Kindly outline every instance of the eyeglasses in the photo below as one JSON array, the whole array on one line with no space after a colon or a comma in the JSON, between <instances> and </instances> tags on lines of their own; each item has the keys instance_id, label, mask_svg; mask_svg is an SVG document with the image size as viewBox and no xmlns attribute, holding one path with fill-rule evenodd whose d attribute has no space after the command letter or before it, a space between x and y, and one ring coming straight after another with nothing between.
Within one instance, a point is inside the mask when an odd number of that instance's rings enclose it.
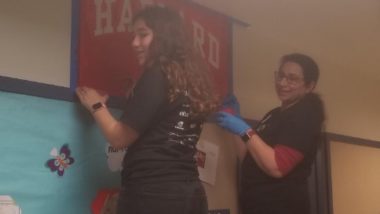
<instances>
[{"instance_id":1,"label":"eyeglasses","mask_svg":"<svg viewBox=\"0 0 380 214\"><path fill-rule=\"evenodd\" d=\"M280 71L276 71L274 72L275 76L275 81L279 83L280 82L284 79L286 80L287 84L294 86L304 82L304 81L303 77L298 76L290 74L291 75L286 75L282 72Z\"/></svg>"}]
</instances>

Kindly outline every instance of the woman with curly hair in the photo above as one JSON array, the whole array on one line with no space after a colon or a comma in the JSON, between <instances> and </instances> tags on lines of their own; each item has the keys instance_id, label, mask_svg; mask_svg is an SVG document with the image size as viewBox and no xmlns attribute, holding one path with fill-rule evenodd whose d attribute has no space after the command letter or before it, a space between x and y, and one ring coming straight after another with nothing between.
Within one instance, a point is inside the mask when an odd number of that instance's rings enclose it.
<instances>
[{"instance_id":1,"label":"woman with curly hair","mask_svg":"<svg viewBox=\"0 0 380 214\"><path fill-rule=\"evenodd\" d=\"M129 147L123 161L122 186L118 203L118 214L151 213L179 214L183 213L196 214L206 214L208 209L205 191L198 177L198 173L195 159L196 145L202 129L202 124L208 115L217 108L218 102L209 78L207 67L193 48L193 44L185 32L183 21L179 14L167 8L151 6L145 8L136 15L133 20L134 39L132 45L137 55L138 62L143 67L143 72L134 89L133 95L129 97L123 114L119 120L115 119L108 110L105 104L108 96L100 94L94 89L86 87L77 88L77 94L81 102L92 114L109 143L116 148Z\"/></svg>"}]
</instances>

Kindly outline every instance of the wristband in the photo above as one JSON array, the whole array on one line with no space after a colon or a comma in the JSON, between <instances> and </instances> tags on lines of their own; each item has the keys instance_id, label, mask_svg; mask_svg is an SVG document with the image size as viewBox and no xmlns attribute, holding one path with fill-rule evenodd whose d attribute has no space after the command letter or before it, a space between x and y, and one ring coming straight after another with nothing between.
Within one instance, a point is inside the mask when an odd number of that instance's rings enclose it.
<instances>
[{"instance_id":1,"label":"wristband","mask_svg":"<svg viewBox=\"0 0 380 214\"><path fill-rule=\"evenodd\" d=\"M250 129L242 135L241 138L244 143L248 143L250 139L251 139L253 135L257 134L255 130L251 129Z\"/></svg>"},{"instance_id":2,"label":"wristband","mask_svg":"<svg viewBox=\"0 0 380 214\"><path fill-rule=\"evenodd\" d=\"M105 109L106 107L106 105L105 104L101 102L98 102L92 105L92 111L90 112L94 113L100 109L104 107Z\"/></svg>"}]
</instances>

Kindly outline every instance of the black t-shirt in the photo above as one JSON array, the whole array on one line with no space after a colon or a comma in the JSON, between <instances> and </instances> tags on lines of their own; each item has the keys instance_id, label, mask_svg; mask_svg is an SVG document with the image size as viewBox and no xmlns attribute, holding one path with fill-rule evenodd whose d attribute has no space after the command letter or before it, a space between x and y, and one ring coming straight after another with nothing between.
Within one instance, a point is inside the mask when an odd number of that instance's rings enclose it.
<instances>
[{"instance_id":1,"label":"black t-shirt","mask_svg":"<svg viewBox=\"0 0 380 214\"><path fill-rule=\"evenodd\" d=\"M273 147L279 144L295 149L304 155L303 161L292 170L289 174L282 178L274 178L264 173L255 162L251 155L247 154L242 165L242 188L243 198L246 197L248 201L253 199L264 200L272 200L276 198L281 199L296 197L304 197L307 192L307 186L306 181L311 171L311 166L314 160L318 145L321 139L321 131L323 119L323 107L315 95L311 94L305 96L302 100L287 109L283 110L276 108L265 115L256 128L258 134L269 146Z\"/></svg>"},{"instance_id":2,"label":"black t-shirt","mask_svg":"<svg viewBox=\"0 0 380 214\"><path fill-rule=\"evenodd\" d=\"M137 131L140 135L139 139L129 147L123 161L122 182L125 184L129 183L142 182L177 181L198 179L198 173L196 163L194 157L196 149L195 147L200 135L202 122L200 119L195 120L190 117L190 101L185 92L170 103L168 97L169 83L163 72L159 68L151 69L145 71L134 89L133 96L128 99L124 113L121 118L122 121Z\"/></svg>"}]
</instances>

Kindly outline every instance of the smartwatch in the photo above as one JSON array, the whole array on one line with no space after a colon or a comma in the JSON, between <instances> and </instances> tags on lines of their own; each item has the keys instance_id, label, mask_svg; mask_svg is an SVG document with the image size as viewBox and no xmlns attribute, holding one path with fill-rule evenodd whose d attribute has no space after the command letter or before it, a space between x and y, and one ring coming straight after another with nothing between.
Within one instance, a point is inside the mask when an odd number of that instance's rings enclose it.
<instances>
[{"instance_id":1,"label":"smartwatch","mask_svg":"<svg viewBox=\"0 0 380 214\"><path fill-rule=\"evenodd\" d=\"M244 143L246 143L251 139L253 135L257 134L255 130L251 129L247 130L241 137L241 139L242 139Z\"/></svg>"},{"instance_id":2,"label":"smartwatch","mask_svg":"<svg viewBox=\"0 0 380 214\"><path fill-rule=\"evenodd\" d=\"M106 105L105 104L101 102L98 102L92 105L92 113L94 113L100 109L104 107L106 107Z\"/></svg>"}]
</instances>

